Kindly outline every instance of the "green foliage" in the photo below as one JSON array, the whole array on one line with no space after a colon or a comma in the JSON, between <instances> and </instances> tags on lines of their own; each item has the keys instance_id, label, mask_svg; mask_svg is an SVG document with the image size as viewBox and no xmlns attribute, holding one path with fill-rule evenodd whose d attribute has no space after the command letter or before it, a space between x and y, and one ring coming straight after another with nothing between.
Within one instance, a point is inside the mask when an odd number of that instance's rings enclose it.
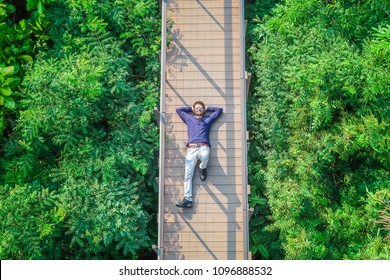
<instances>
[{"instance_id":1,"label":"green foliage","mask_svg":"<svg viewBox=\"0 0 390 280\"><path fill-rule=\"evenodd\" d=\"M57 1L55 0L26 0L26 7L27 11L32 11L36 10L39 14L43 14L45 11L45 5L43 4L49 4Z\"/></svg>"},{"instance_id":2,"label":"green foliage","mask_svg":"<svg viewBox=\"0 0 390 280\"><path fill-rule=\"evenodd\" d=\"M26 60L30 60L31 58L28 54L31 49L31 44L32 40L29 37L29 32L26 26L26 20L22 20L17 24L13 24L9 19L10 15L15 12L15 7L1 0L0 3L0 134L5 129L6 124L5 114L7 109L15 109L15 102L13 96L20 83L20 78L19 73L20 63Z\"/></svg>"},{"instance_id":3,"label":"green foliage","mask_svg":"<svg viewBox=\"0 0 390 280\"><path fill-rule=\"evenodd\" d=\"M43 14L37 14L33 13L25 18L17 20L15 14L16 10L15 6L4 2L4 0L0 0L0 5L0 136L7 125L6 119L6 115L16 109L20 83L25 73L21 70L23 65L32 61L33 57L34 46L38 43L42 44L47 38L45 35L47 22L45 20ZM34 11L35 6L30 6L29 10ZM33 34L36 40L31 39ZM42 4L41 0L38 2Z\"/></svg>"},{"instance_id":4,"label":"green foliage","mask_svg":"<svg viewBox=\"0 0 390 280\"><path fill-rule=\"evenodd\" d=\"M109 259L137 258L139 253L150 249L155 235L156 189L158 128L153 121L153 108L157 105L159 89L158 81L159 67L158 57L159 37L158 5L153 1L92 1L60 1L46 7L45 17L49 22L49 43L38 45L36 59L25 68L26 74L22 83L19 116L13 128L12 137L7 138L3 149L4 157L1 161L3 171L0 178L3 185L22 192L23 186L40 185L37 195L47 191L55 197L55 203L48 209L33 208L32 216L37 217L52 214L51 223L45 222L35 237L42 247L40 252L34 255L18 243L2 244L1 253L4 258ZM136 35L142 28L132 24L141 20L143 29L153 30L154 33ZM0 222L2 235L12 236L4 222ZM29 232L35 229L28 224L24 229ZM14 207L25 202L15 199ZM127 32L134 33L132 37L121 36ZM30 195L32 190L24 188L25 195ZM142 38L142 47L137 43L138 37ZM52 240L41 245L43 238Z\"/></svg>"},{"instance_id":5,"label":"green foliage","mask_svg":"<svg viewBox=\"0 0 390 280\"><path fill-rule=\"evenodd\" d=\"M14 75L17 73L18 69L14 66L9 66L1 69L0 70L0 105L4 106L6 108L10 109L14 109L15 107L15 103L11 96L13 92L11 91L20 84L20 78Z\"/></svg>"},{"instance_id":6,"label":"green foliage","mask_svg":"<svg viewBox=\"0 0 390 280\"><path fill-rule=\"evenodd\" d=\"M390 83L388 21L389 4L382 1L335 1L331 3L313 0L290 0L277 5L272 11L273 15L254 21L250 28L251 46L249 50L252 71L255 75L253 94L250 99L249 126L251 130L250 170L256 183L255 195L267 199L269 211L262 213L267 220L252 225L254 231L272 237L271 232L280 238L281 245L280 252L284 252L286 259L388 259L390 245L385 239L378 213L384 207L375 201L385 198L390 187L389 174L389 112L388 108ZM251 244L255 251L262 246L273 248L257 236ZM279 258L267 254L264 248L259 253L262 258ZM259 207L254 196L252 205ZM351 28L350 22L354 24L359 28Z\"/></svg>"},{"instance_id":7,"label":"green foliage","mask_svg":"<svg viewBox=\"0 0 390 280\"><path fill-rule=\"evenodd\" d=\"M2 235L0 246L0 259L58 259L62 251L66 250L59 241L63 238L64 230L62 224L65 214L59 204L57 195L53 192L43 188L36 182L31 183L33 184L21 186L17 185L13 187L1 186L0 201L0 212L2 219L0 225L0 231ZM49 252L47 248L53 248Z\"/></svg>"},{"instance_id":8,"label":"green foliage","mask_svg":"<svg viewBox=\"0 0 390 280\"><path fill-rule=\"evenodd\" d=\"M14 6L7 3L3 0L1 0L0 3L0 25L4 25L4 23L8 17L8 15L16 11Z\"/></svg>"}]
</instances>

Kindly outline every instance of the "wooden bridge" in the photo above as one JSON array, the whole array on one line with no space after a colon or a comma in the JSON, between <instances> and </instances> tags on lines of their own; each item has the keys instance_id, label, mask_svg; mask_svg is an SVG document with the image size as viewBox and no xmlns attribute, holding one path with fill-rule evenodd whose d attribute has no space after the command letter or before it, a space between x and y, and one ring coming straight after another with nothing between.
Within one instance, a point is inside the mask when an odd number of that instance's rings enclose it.
<instances>
[{"instance_id":1,"label":"wooden bridge","mask_svg":"<svg viewBox=\"0 0 390 280\"><path fill-rule=\"evenodd\" d=\"M161 100L159 112L160 123L159 198L159 226L157 251L160 259L184 259L188 260L199 259L248 259L247 159L246 104L246 84L244 35L245 31L243 0L162 0L161 4L162 24L161 79ZM191 106L196 100L203 100L206 105L222 107L225 111L212 126L210 135L211 149L207 180L202 182L199 177L199 168L196 168L193 183L193 194L194 206L190 209L177 208L173 203L183 198L184 162L186 152L187 128L174 110L179 106Z\"/></svg>"}]
</instances>

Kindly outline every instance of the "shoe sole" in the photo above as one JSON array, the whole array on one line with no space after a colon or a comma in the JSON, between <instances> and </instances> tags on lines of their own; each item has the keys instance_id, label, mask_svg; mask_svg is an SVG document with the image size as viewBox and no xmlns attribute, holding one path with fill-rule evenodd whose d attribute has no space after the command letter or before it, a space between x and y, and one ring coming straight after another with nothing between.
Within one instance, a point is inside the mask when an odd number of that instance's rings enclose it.
<instances>
[{"instance_id":1,"label":"shoe sole","mask_svg":"<svg viewBox=\"0 0 390 280\"><path fill-rule=\"evenodd\" d=\"M188 206L180 205L175 204L176 207L181 208L192 208L192 205Z\"/></svg>"},{"instance_id":2,"label":"shoe sole","mask_svg":"<svg viewBox=\"0 0 390 280\"><path fill-rule=\"evenodd\" d=\"M188 209L193 207L191 206L180 206L176 205L176 207L181 208L187 208Z\"/></svg>"},{"instance_id":3,"label":"shoe sole","mask_svg":"<svg viewBox=\"0 0 390 280\"><path fill-rule=\"evenodd\" d=\"M206 176L203 178L201 173L200 177L201 181L205 181L207 178L207 173Z\"/></svg>"}]
</instances>

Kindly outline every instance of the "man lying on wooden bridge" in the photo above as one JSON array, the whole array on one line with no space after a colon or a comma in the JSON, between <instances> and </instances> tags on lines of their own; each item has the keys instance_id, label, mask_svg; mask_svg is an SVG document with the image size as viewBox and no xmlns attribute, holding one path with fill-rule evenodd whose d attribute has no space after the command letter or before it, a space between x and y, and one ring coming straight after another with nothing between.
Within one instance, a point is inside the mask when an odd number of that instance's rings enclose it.
<instances>
[{"instance_id":1,"label":"man lying on wooden bridge","mask_svg":"<svg viewBox=\"0 0 390 280\"><path fill-rule=\"evenodd\" d=\"M184 197L183 201L175 202L177 207L191 208L193 204L192 199L192 179L197 162L200 160L200 180L205 181L207 177L207 166L210 154L210 146L209 134L212 123L222 114L223 110L222 108L212 106L206 107L203 101L196 101L191 108L190 106L184 107L178 107L176 111L182 120L186 123L188 131L188 136L187 153L185 159ZM205 116L206 111L212 112L210 116ZM194 115L190 114L192 111Z\"/></svg>"}]
</instances>

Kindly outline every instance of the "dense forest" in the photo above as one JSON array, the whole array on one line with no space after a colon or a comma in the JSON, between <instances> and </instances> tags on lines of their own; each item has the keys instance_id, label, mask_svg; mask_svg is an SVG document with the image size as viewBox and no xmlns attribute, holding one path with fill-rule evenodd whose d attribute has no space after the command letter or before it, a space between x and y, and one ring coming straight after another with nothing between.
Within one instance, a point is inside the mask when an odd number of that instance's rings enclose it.
<instances>
[{"instance_id":1,"label":"dense forest","mask_svg":"<svg viewBox=\"0 0 390 280\"><path fill-rule=\"evenodd\" d=\"M0 259L133 259L156 258L151 245L157 243L157 226L156 221L158 197L158 151L159 133L152 109L159 104L159 59L161 20L158 0L0 0ZM250 221L250 248L254 259L390 259L390 31L390 0L253 0L246 1L247 35L247 67L252 76L247 115L250 133L249 164L249 179L252 190L249 201L255 212Z\"/></svg>"}]
</instances>

